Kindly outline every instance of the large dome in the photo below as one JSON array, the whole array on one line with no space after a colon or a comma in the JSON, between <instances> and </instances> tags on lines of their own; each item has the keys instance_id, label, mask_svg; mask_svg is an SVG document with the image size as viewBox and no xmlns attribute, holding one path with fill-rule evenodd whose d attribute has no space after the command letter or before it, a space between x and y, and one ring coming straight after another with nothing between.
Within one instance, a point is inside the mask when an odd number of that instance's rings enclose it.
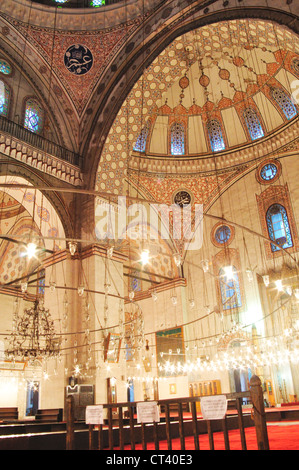
<instances>
[{"instance_id":1,"label":"large dome","mask_svg":"<svg viewBox=\"0 0 299 470\"><path fill-rule=\"evenodd\" d=\"M291 99L292 87L299 75L299 42L297 37L287 29L261 20L237 20L228 22L222 22L203 27L176 38L153 62L135 85L119 113L114 125L115 134L119 136L120 142L129 140L122 135L124 130L128 133L131 143L138 142L131 148L148 156L182 155L201 156L246 145L264 138L286 125L297 116L297 109ZM184 144L181 152L173 150L171 144L171 125L179 124L184 133ZM128 126L123 126L122 123L128 114ZM217 132L221 133L217 143Z\"/></svg>"}]
</instances>

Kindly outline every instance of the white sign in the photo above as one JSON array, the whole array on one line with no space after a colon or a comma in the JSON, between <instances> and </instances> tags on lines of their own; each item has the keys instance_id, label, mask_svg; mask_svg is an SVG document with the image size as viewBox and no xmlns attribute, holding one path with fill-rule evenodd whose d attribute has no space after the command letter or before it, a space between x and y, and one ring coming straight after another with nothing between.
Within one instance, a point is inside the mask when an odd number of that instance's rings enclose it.
<instances>
[{"instance_id":1,"label":"white sign","mask_svg":"<svg viewBox=\"0 0 299 470\"><path fill-rule=\"evenodd\" d=\"M103 405L94 405L90 406L86 406L86 424L92 424L96 425L103 424Z\"/></svg>"},{"instance_id":2,"label":"white sign","mask_svg":"<svg viewBox=\"0 0 299 470\"><path fill-rule=\"evenodd\" d=\"M201 397L200 404L201 402L201 410L203 417L203 419L207 420L220 419L224 419L227 409L227 401L225 395L216 395L218 396L213 396Z\"/></svg>"},{"instance_id":3,"label":"white sign","mask_svg":"<svg viewBox=\"0 0 299 470\"><path fill-rule=\"evenodd\" d=\"M160 421L159 408L157 404L157 402L139 402L141 403L137 403L137 419L138 423L147 423L158 422Z\"/></svg>"}]
</instances>

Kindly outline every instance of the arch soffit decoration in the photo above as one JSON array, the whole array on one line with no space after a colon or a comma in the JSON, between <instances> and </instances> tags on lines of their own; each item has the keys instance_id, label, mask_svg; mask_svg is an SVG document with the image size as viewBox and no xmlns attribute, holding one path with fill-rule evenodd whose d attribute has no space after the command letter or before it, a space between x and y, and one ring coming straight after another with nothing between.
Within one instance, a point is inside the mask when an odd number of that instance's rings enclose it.
<instances>
[{"instance_id":1,"label":"arch soffit decoration","mask_svg":"<svg viewBox=\"0 0 299 470\"><path fill-rule=\"evenodd\" d=\"M0 181L3 184L10 183L19 179L19 184L22 184L34 187L45 186L49 184L46 181L34 172L33 172L27 167L25 167L17 162L13 162L9 161L9 165L5 165L1 160ZM62 231L61 237L72 238L73 236L73 232L72 219L66 202L62 198L60 194L53 191L37 191L42 194L46 203L57 215ZM8 192L8 190L0 186L0 191L4 190L4 191ZM13 190L11 195L18 200ZM49 235L44 233L45 237Z\"/></svg>"}]
</instances>

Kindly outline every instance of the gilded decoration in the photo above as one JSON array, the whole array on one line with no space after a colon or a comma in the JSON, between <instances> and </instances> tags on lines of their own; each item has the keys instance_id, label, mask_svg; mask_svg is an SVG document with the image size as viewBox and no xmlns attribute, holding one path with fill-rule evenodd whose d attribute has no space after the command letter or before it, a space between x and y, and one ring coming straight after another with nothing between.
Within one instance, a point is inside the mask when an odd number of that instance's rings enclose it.
<instances>
[{"instance_id":1,"label":"gilded decoration","mask_svg":"<svg viewBox=\"0 0 299 470\"><path fill-rule=\"evenodd\" d=\"M263 236L269 239L269 235L266 218L266 214L269 207L274 204L281 204L286 210L289 222L293 242L293 246L285 250L290 253L298 251L299 245L299 240L295 220L292 208L288 186L286 183L284 186L270 186L259 195L256 195L258 209ZM265 248L267 259L283 255L284 250L280 250L273 252L271 250L271 243L265 241Z\"/></svg>"}]
</instances>

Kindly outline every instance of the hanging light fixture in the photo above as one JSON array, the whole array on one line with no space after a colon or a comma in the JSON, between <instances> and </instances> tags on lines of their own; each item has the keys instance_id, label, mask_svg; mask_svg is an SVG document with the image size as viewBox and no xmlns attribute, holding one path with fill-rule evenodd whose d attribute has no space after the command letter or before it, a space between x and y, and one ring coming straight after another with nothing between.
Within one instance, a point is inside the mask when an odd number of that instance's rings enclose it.
<instances>
[{"instance_id":1,"label":"hanging light fixture","mask_svg":"<svg viewBox=\"0 0 299 470\"><path fill-rule=\"evenodd\" d=\"M32 242L31 242L27 244L26 249L25 256L27 256L29 260L30 259L36 256L37 248L36 244Z\"/></svg>"},{"instance_id":2,"label":"hanging light fixture","mask_svg":"<svg viewBox=\"0 0 299 470\"><path fill-rule=\"evenodd\" d=\"M227 266L223 268L224 270L224 274L225 272L224 276L225 276L227 281L232 280L234 278L234 274L233 267L231 266Z\"/></svg>"},{"instance_id":3,"label":"hanging light fixture","mask_svg":"<svg viewBox=\"0 0 299 470\"><path fill-rule=\"evenodd\" d=\"M81 298L82 297L84 293L85 288L83 287L85 286L78 286L78 290L77 288L78 294Z\"/></svg>"},{"instance_id":4,"label":"hanging light fixture","mask_svg":"<svg viewBox=\"0 0 299 470\"><path fill-rule=\"evenodd\" d=\"M74 256L75 252L76 254L77 247L77 243L73 241L70 241L68 245L69 245L69 249L71 256Z\"/></svg>"},{"instance_id":5,"label":"hanging light fixture","mask_svg":"<svg viewBox=\"0 0 299 470\"><path fill-rule=\"evenodd\" d=\"M55 357L59 355L60 347L60 342L55 333L54 324L48 309L44 308L43 304L36 300L33 307L25 309L23 315L16 317L16 323L13 331L9 339L10 344L6 352L9 359L20 360L24 360L45 359L51 357Z\"/></svg>"},{"instance_id":6,"label":"hanging light fixture","mask_svg":"<svg viewBox=\"0 0 299 470\"><path fill-rule=\"evenodd\" d=\"M200 263L202 267L202 268L205 273L209 271L209 261L207 260L202 260Z\"/></svg>"},{"instance_id":7,"label":"hanging light fixture","mask_svg":"<svg viewBox=\"0 0 299 470\"><path fill-rule=\"evenodd\" d=\"M282 280L276 280L275 283L276 287L278 291L283 291L283 289Z\"/></svg>"}]
</instances>

